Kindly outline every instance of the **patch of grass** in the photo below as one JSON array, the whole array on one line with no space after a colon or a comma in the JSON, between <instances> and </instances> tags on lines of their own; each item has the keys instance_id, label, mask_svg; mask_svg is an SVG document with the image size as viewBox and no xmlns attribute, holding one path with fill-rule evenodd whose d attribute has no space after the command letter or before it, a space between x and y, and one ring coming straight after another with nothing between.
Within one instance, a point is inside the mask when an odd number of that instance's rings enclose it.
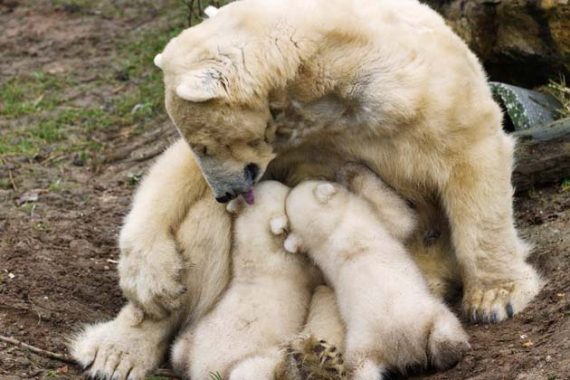
<instances>
[{"instance_id":1,"label":"patch of grass","mask_svg":"<svg viewBox=\"0 0 570 380\"><path fill-rule=\"evenodd\" d=\"M76 86L86 87L72 78L40 72L18 76L0 85L0 140L0 157L7 155L22 155L32 157L42 150L70 152L98 150L102 146L93 137L94 132L107 129L116 130L126 127L132 128L135 133L143 131L146 126L155 126L157 117L164 118L162 73L153 64L153 57L162 50L168 41L185 27L184 14L184 7L179 5L160 10L170 20L166 30L149 30L143 33L137 31L117 42L118 57L117 62L129 82L124 85L125 89L111 98L104 99L103 104L95 104L81 108L66 104L62 94L77 92ZM106 71L98 74L107 85L121 79L116 78L116 68L110 65ZM88 7L90 2L82 0L54 0L55 6L68 6ZM96 92L99 83L90 83L89 92Z\"/></svg>"},{"instance_id":2,"label":"patch of grass","mask_svg":"<svg viewBox=\"0 0 570 380\"><path fill-rule=\"evenodd\" d=\"M153 8L163 18L168 20L168 25L142 31L138 29L124 36L117 42L116 49L118 55L111 65L105 66L104 71L97 73L98 81L85 84L72 74L53 74L38 72L16 77L0 85L0 156L11 155L33 157L43 150L53 153L74 153L81 152L87 156L101 149L102 145L97 137L98 133L108 131L115 132L127 127L135 136L167 117L163 105L163 87L162 72L152 64L154 56L163 50L168 41L187 27L188 2L181 0L161 8ZM52 0L52 5L70 12L89 12L96 10L99 14L103 8L122 8L113 1L90 2L86 0ZM67 101L65 95L85 92L96 93L101 84L118 86L115 94L91 105L79 107ZM202 9L210 4L221 6L230 1L210 1L202 0ZM194 25L202 18L196 13ZM152 6L141 0L141 7ZM111 16L117 17L118 11Z\"/></svg>"},{"instance_id":3,"label":"patch of grass","mask_svg":"<svg viewBox=\"0 0 570 380\"><path fill-rule=\"evenodd\" d=\"M50 110L54 108L59 104L58 91L71 83L66 83L66 79L57 77L57 76L38 71L28 75L16 77L0 85L0 115L9 119L15 118L40 111Z\"/></svg>"},{"instance_id":4,"label":"patch of grass","mask_svg":"<svg viewBox=\"0 0 570 380\"><path fill-rule=\"evenodd\" d=\"M570 190L570 178L567 178L563 180L561 186L561 190L564 192L569 192Z\"/></svg>"},{"instance_id":5,"label":"patch of grass","mask_svg":"<svg viewBox=\"0 0 570 380\"><path fill-rule=\"evenodd\" d=\"M566 118L570 117L570 89L567 84L565 77L562 76L558 81L550 81L547 87L547 91L557 99L561 103L561 107L557 110L559 118Z\"/></svg>"}]
</instances>

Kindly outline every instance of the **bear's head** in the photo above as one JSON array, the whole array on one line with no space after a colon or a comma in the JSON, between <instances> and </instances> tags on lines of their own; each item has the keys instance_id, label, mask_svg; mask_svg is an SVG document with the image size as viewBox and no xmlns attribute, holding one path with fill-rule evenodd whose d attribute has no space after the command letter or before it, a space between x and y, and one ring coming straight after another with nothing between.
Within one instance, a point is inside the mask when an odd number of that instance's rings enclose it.
<instances>
[{"instance_id":1,"label":"bear's head","mask_svg":"<svg viewBox=\"0 0 570 380\"><path fill-rule=\"evenodd\" d=\"M271 134L268 127L271 117L268 101L268 79L261 75L263 63L251 58L252 47L244 42L251 40L250 31L235 25L240 21L240 9L226 16L226 9L240 6L233 3L221 9L216 16L184 31L168 43L163 52L155 57L155 64L163 70L165 87L165 103L167 112L181 134L190 146L204 175L218 202L227 202L241 194L248 193L263 174L268 164L275 156L269 140Z\"/></svg>"},{"instance_id":2,"label":"bear's head","mask_svg":"<svg viewBox=\"0 0 570 380\"><path fill-rule=\"evenodd\" d=\"M339 185L324 181L307 181L298 185L290 191L286 201L286 212L292 232L289 235L285 243L285 247L288 251L293 252L301 251L312 246L311 242L319 243L327 239L342 220L345 208L345 204L348 200L346 195L347 191Z\"/></svg>"}]
</instances>

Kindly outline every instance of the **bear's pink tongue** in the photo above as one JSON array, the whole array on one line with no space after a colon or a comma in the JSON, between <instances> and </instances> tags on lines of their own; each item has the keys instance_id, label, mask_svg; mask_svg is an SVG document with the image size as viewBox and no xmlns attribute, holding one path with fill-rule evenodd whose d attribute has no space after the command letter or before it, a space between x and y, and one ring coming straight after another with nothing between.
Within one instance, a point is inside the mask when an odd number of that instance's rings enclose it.
<instances>
[{"instance_id":1,"label":"bear's pink tongue","mask_svg":"<svg viewBox=\"0 0 570 380\"><path fill-rule=\"evenodd\" d=\"M253 188L242 194L242 196L247 204L249 205L253 205L255 201L254 191Z\"/></svg>"}]
</instances>

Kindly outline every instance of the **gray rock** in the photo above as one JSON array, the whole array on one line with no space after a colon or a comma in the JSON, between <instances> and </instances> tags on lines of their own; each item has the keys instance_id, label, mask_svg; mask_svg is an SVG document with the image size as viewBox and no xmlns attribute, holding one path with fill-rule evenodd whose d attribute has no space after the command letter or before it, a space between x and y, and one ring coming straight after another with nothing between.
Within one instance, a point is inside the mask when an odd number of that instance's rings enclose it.
<instances>
[{"instance_id":1,"label":"gray rock","mask_svg":"<svg viewBox=\"0 0 570 380\"><path fill-rule=\"evenodd\" d=\"M523 130L536 127L541 127L552 123L555 119L557 111L562 106L553 96L539 92L507 84L495 82L491 82L490 85L494 96L496 100L506 111L508 117L512 123L515 131Z\"/></svg>"}]
</instances>

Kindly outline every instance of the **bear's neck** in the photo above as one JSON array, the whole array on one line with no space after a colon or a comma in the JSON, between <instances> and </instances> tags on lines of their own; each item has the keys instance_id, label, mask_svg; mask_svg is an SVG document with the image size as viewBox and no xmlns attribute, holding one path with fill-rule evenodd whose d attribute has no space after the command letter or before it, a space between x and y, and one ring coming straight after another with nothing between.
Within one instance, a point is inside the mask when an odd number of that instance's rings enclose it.
<instances>
[{"instance_id":1,"label":"bear's neck","mask_svg":"<svg viewBox=\"0 0 570 380\"><path fill-rule=\"evenodd\" d=\"M361 111L368 108L362 101L361 93L366 92L366 86L356 85L360 73L345 68L353 66L349 61L356 54L362 57L367 53L361 44L355 48L352 42L358 36L340 38L338 31L318 30L314 32L291 27L291 32L273 41L279 48L272 65L268 64L266 77L271 78L265 91L268 95L270 109L273 117L271 124L275 132L274 148L278 152L297 146L316 134L323 132L329 136L334 135L334 131L354 130L367 123ZM343 57L339 52L348 55ZM355 51L361 48L362 52Z\"/></svg>"}]
</instances>

